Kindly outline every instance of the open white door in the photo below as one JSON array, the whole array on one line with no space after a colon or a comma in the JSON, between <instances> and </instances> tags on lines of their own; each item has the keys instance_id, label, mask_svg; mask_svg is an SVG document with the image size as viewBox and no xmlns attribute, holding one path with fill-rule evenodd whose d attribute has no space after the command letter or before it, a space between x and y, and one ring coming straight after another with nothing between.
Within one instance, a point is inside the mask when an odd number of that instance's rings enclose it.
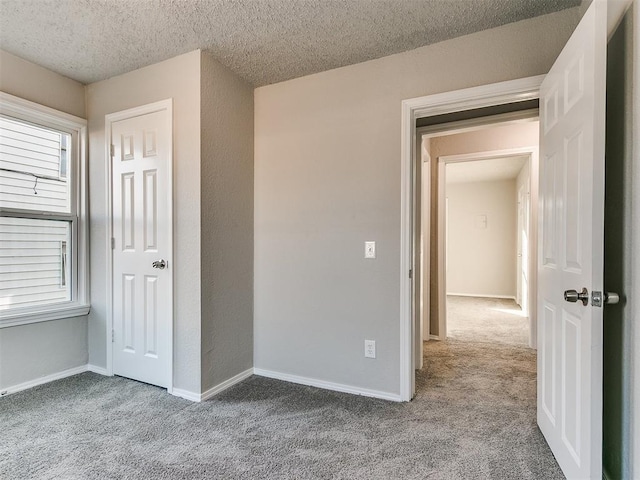
<instances>
[{"instance_id":1,"label":"open white door","mask_svg":"<svg viewBox=\"0 0 640 480\"><path fill-rule=\"evenodd\" d=\"M540 140L541 146L540 190L541 212L539 236L538 353L538 388L537 411L538 424L566 477L570 479L602 478L602 308L592 304L593 292L603 292L603 244L604 170L607 20L606 1L594 0L541 86L540 95ZM574 299L573 303L564 300L564 291L582 292L584 287L589 293Z\"/></svg>"}]
</instances>

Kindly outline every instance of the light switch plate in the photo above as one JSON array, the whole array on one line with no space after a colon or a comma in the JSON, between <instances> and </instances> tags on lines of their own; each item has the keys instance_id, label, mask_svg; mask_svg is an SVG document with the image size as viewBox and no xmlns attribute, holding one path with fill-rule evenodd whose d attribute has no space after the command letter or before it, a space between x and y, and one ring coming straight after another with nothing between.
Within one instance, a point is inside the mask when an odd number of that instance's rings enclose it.
<instances>
[{"instance_id":1,"label":"light switch plate","mask_svg":"<svg viewBox=\"0 0 640 480\"><path fill-rule=\"evenodd\" d=\"M487 215L481 214L482 215L477 215L475 223L475 228L480 229L486 229L488 223L487 219Z\"/></svg>"},{"instance_id":2,"label":"light switch plate","mask_svg":"<svg viewBox=\"0 0 640 480\"><path fill-rule=\"evenodd\" d=\"M375 259L376 257L376 248L375 241L365 241L365 258L370 259Z\"/></svg>"}]
</instances>

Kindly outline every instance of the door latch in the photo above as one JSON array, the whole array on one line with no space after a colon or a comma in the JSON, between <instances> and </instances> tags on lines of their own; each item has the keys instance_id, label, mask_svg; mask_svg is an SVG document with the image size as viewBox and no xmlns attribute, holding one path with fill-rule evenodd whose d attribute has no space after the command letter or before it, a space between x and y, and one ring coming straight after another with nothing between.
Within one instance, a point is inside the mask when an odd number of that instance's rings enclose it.
<instances>
[{"instance_id":1,"label":"door latch","mask_svg":"<svg viewBox=\"0 0 640 480\"><path fill-rule=\"evenodd\" d=\"M601 307L605 304L615 304L619 303L620 299L619 294L612 292L608 292L592 291L591 300L591 305L597 307Z\"/></svg>"}]
</instances>

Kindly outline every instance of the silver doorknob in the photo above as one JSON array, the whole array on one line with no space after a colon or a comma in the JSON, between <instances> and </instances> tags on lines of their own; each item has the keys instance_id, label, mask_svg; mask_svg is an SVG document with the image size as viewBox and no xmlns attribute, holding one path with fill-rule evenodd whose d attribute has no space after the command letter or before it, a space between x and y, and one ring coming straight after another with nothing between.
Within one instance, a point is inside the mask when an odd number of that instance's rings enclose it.
<instances>
[{"instance_id":1,"label":"silver doorknob","mask_svg":"<svg viewBox=\"0 0 640 480\"><path fill-rule=\"evenodd\" d=\"M159 269L163 269L167 266L167 262L163 259L162 259L158 261L154 261L152 264L152 267L155 268Z\"/></svg>"},{"instance_id":2,"label":"silver doorknob","mask_svg":"<svg viewBox=\"0 0 640 480\"><path fill-rule=\"evenodd\" d=\"M581 292L577 292L576 290L566 290L564 293L564 299L568 302L575 303L580 300L584 306L587 306L589 299L589 294L587 289L583 288Z\"/></svg>"}]
</instances>

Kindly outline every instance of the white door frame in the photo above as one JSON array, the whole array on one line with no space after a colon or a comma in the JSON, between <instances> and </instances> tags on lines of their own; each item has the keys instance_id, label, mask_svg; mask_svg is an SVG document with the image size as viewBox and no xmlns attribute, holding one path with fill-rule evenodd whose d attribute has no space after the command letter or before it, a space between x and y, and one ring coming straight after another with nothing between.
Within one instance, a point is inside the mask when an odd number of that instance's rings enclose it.
<instances>
[{"instance_id":1,"label":"white door frame","mask_svg":"<svg viewBox=\"0 0 640 480\"><path fill-rule=\"evenodd\" d=\"M431 176L432 161L429 149L425 145L421 136L417 147L420 154L418 161L422 161L421 172L422 176L421 199L415 199L421 201L421 241L419 245L420 253L417 261L421 262L420 275L420 297L418 301L420 305L418 323L415 337L416 353L416 369L423 369L423 341L428 340L430 336L429 314L431 304L430 299L431 237Z\"/></svg>"},{"instance_id":2,"label":"white door frame","mask_svg":"<svg viewBox=\"0 0 640 480\"><path fill-rule=\"evenodd\" d=\"M404 100L402 104L401 147L401 217L400 302L400 397L402 401L410 401L414 394L415 382L415 354L414 350L416 330L412 315L412 285L410 274L413 259L412 246L413 234L412 230L413 180L413 166L417 156L416 149L416 120L420 118L503 104L536 99L539 98L539 88L545 76L536 76L427 96Z\"/></svg>"},{"instance_id":3,"label":"white door frame","mask_svg":"<svg viewBox=\"0 0 640 480\"><path fill-rule=\"evenodd\" d=\"M446 164L494 159L526 156L530 170L530 184L531 200L529 204L529 238L534 240L529 242L529 270L530 278L528 292L530 298L537 298L537 248L537 225L538 211L537 207L538 191L538 157L539 145L473 153L442 156L438 157L438 237L437 241L438 251L437 269L438 273L438 340L444 340L446 336L446 257L447 253L446 244L446 217L445 213L446 185ZM529 346L534 349L537 345L537 320L536 307L529 304Z\"/></svg>"},{"instance_id":4,"label":"white door frame","mask_svg":"<svg viewBox=\"0 0 640 480\"><path fill-rule=\"evenodd\" d=\"M112 349L113 313L113 252L112 245L113 229L112 180L112 165L111 146L112 124L119 121L166 110L170 124L170 134L167 140L168 150L167 186L169 191L173 193L173 102L171 98L157 102L105 115L105 145L107 225L106 247L108 253L106 275L107 279L106 334L106 374L113 377L113 353ZM172 293L168 301L168 309L170 313L170 319L167 332L169 348L169 360L168 385L167 389L168 393L173 393L173 351L174 347L173 336L174 325L173 298L173 282L175 269L171 267L171 289ZM167 213L168 223L173 228L173 194L172 199L169 203L169 208ZM173 232L169 237L168 242L170 254L170 259L173 259Z\"/></svg>"}]
</instances>

